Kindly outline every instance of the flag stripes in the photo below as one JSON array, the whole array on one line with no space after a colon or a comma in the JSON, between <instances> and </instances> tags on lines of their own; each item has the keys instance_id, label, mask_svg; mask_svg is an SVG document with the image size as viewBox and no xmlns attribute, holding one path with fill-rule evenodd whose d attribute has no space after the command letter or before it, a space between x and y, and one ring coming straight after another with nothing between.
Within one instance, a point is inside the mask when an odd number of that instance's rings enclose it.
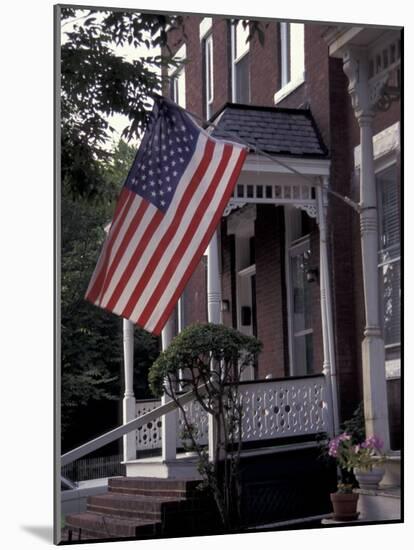
<instances>
[{"instance_id":1,"label":"flag stripes","mask_svg":"<svg viewBox=\"0 0 414 550\"><path fill-rule=\"evenodd\" d=\"M181 176L175 189L168 209L164 212L144 197L125 186L121 192L112 224L86 294L86 298L95 304L130 320L155 334L160 333L183 291L186 284L209 243L231 194L247 153L246 149L236 144L213 139L200 128L193 153Z\"/></svg>"}]
</instances>

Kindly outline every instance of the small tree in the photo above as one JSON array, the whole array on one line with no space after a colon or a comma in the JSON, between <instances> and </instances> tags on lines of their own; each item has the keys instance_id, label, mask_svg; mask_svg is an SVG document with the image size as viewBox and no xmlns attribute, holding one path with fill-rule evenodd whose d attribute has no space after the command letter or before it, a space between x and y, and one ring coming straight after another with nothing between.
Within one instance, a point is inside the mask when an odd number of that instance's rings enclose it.
<instances>
[{"instance_id":1,"label":"small tree","mask_svg":"<svg viewBox=\"0 0 414 550\"><path fill-rule=\"evenodd\" d=\"M213 324L196 324L186 328L171 342L168 348L158 358L149 370L149 380L150 388L156 396L164 392L175 402L181 412L185 428L183 438L187 443L187 447L195 451L199 458L198 468L203 480L203 485L211 491L216 502L224 528L228 530L233 530L241 525L241 495L239 473L239 467L242 442L242 413L243 404L239 391L239 384L244 369L254 361L261 348L260 342L255 338L247 336L231 328ZM216 435L214 461L210 462L207 448L199 443L196 426L192 423L187 412L178 400L180 391L194 391L195 398L205 411L213 417Z\"/></svg>"}]
</instances>

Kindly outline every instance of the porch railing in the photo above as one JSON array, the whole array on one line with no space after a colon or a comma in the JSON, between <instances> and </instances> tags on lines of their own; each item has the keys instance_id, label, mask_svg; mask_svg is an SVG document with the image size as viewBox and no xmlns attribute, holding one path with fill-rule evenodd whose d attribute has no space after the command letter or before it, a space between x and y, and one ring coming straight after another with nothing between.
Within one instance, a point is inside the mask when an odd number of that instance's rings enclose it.
<instances>
[{"instance_id":1,"label":"porch railing","mask_svg":"<svg viewBox=\"0 0 414 550\"><path fill-rule=\"evenodd\" d=\"M326 378L323 374L304 377L296 377L248 382L241 382L240 392L244 407L242 427L242 438L244 442L270 440L292 436L311 435L329 431L331 413L328 402ZM61 456L61 467L69 464L78 459L131 432L136 431L137 451L150 448L157 448L161 446L161 421L165 415L176 412L177 405L172 401L160 406L158 401L145 400L136 404L138 417ZM207 443L208 437L208 418L205 412L195 400L193 392L188 392L179 397L180 405L188 408L190 419L198 428L200 441ZM182 420L178 414L177 428L179 435L182 428Z\"/></svg>"},{"instance_id":2,"label":"porch railing","mask_svg":"<svg viewBox=\"0 0 414 550\"><path fill-rule=\"evenodd\" d=\"M242 436L243 442L272 440L281 438L311 435L329 431L329 413L325 375L314 375L305 377L295 377L241 382L239 390L243 405ZM138 452L161 448L162 443L161 430L162 422L160 417L139 427L136 431L136 448ZM184 407L190 421L198 428L198 441L202 444L207 444L208 438L208 415L197 401L190 401ZM159 407L161 402L157 400L137 400L136 407L136 413L138 417ZM179 446L184 423L180 410L177 416L177 441Z\"/></svg>"}]
</instances>

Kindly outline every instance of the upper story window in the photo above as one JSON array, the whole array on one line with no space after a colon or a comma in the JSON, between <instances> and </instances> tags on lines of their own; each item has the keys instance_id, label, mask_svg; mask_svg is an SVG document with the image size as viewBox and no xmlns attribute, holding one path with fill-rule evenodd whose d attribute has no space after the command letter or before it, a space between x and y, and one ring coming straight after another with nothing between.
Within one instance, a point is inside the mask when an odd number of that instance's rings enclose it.
<instances>
[{"instance_id":1,"label":"upper story window","mask_svg":"<svg viewBox=\"0 0 414 550\"><path fill-rule=\"evenodd\" d=\"M186 107L185 86L185 68L184 64L186 57L186 48L185 43L177 52L174 57L174 60L178 62L178 66L174 67L169 70L169 93L170 97L173 101L179 105L184 108Z\"/></svg>"},{"instance_id":2,"label":"upper story window","mask_svg":"<svg viewBox=\"0 0 414 550\"><path fill-rule=\"evenodd\" d=\"M250 102L250 72L249 49L249 43L247 39L249 35L249 25L245 26L241 20L236 23L231 25L231 48L232 70L232 101L236 103L242 103L246 104Z\"/></svg>"},{"instance_id":3,"label":"upper story window","mask_svg":"<svg viewBox=\"0 0 414 550\"><path fill-rule=\"evenodd\" d=\"M378 197L379 239L378 261L380 296L380 303L382 311L383 331L387 377L399 376L400 372L401 342L400 321L401 317L400 300L400 260L401 256L400 247L400 215L399 196L397 184L397 168L395 163L377 173L376 177Z\"/></svg>"},{"instance_id":4,"label":"upper story window","mask_svg":"<svg viewBox=\"0 0 414 550\"><path fill-rule=\"evenodd\" d=\"M275 95L274 99L275 103L280 101L301 84L304 82L304 24L280 22L280 42L279 46L280 58L280 89Z\"/></svg>"},{"instance_id":5,"label":"upper story window","mask_svg":"<svg viewBox=\"0 0 414 550\"><path fill-rule=\"evenodd\" d=\"M213 66L213 46L212 23L212 18L204 18L200 24L200 35L202 52L203 74L203 91L204 113L206 119L208 119L212 116L213 112L214 89Z\"/></svg>"}]
</instances>

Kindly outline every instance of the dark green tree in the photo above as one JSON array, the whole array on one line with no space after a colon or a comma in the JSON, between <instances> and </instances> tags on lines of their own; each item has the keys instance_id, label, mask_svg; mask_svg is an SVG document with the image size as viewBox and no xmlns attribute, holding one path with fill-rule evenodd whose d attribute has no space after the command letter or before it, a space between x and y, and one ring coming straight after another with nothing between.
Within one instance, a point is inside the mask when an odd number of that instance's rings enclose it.
<instances>
[{"instance_id":1,"label":"dark green tree","mask_svg":"<svg viewBox=\"0 0 414 550\"><path fill-rule=\"evenodd\" d=\"M90 279L96 264L105 236L104 228L111 221L115 200L135 155L135 150L121 140L113 154L113 161L102 167L103 178L99 202L79 198L74 199L69 189L63 185L61 206L62 222L61 284L62 408L62 429L64 437L70 430L77 430L72 424L74 417L84 407L97 400L119 400L121 395L122 377L122 320L117 316L107 312L87 302L84 297ZM158 355L158 340L146 332L137 328L135 332L135 375L137 396L145 397L147 370ZM90 418L95 434L103 431L99 418Z\"/></svg>"},{"instance_id":2,"label":"dark green tree","mask_svg":"<svg viewBox=\"0 0 414 550\"><path fill-rule=\"evenodd\" d=\"M127 60L115 47L128 45L136 48L167 46L167 28L182 28L182 17L133 12L94 10L78 10L71 8L61 8L62 35L61 54L61 80L62 180L73 195L92 198L101 193L103 174L103 161L108 160L109 152L106 146L111 136L112 129L107 120L114 114L125 115L129 121L124 137L138 137L147 123L151 107L150 96L161 91L161 74L159 69L173 63L167 47L163 56L150 53L157 50L148 50L148 55L132 61Z\"/></svg>"}]
</instances>

